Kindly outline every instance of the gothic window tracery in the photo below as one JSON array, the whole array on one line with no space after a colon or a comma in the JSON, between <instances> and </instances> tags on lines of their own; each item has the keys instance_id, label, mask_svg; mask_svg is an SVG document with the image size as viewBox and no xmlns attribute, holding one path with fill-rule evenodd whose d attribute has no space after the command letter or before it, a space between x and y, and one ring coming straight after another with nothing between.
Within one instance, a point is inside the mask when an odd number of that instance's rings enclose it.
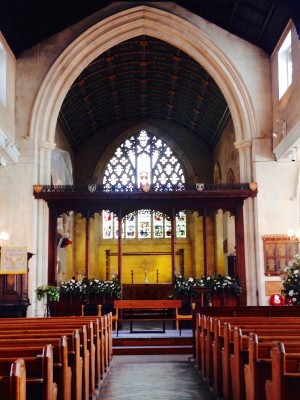
<instances>
[{"instance_id":1,"label":"gothic window tracery","mask_svg":"<svg viewBox=\"0 0 300 400\"><path fill-rule=\"evenodd\" d=\"M147 131L143 130L138 133L125 140L117 149L108 163L104 173L103 184L106 191L115 191L132 190L133 186L141 189L151 185L156 189L166 185L175 185L180 184L184 185L185 179L182 167L178 159L170 147L163 141ZM171 222L164 214L151 210L141 210L136 213L133 213L126 217L123 222L122 237L128 239L150 239L167 238L171 236ZM108 210L102 212L103 228L103 239L113 239L118 237L118 222L116 217ZM185 212L181 211L176 218L176 236L179 238L186 238L186 217Z\"/></svg>"}]
</instances>

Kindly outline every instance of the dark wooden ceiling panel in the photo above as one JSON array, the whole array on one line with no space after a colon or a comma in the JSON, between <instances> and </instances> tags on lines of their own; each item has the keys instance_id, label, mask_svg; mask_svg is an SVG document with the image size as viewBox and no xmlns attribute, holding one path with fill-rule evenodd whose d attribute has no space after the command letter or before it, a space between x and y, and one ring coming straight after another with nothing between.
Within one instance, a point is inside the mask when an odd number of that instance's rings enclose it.
<instances>
[{"instance_id":1,"label":"dark wooden ceiling panel","mask_svg":"<svg viewBox=\"0 0 300 400\"><path fill-rule=\"evenodd\" d=\"M87 67L74 82L64 101L59 118L75 152L92 135L99 134L102 129L118 121L142 120L147 117L171 121L186 129L212 151L216 145L223 128L230 117L230 113L223 95L209 74L189 56L173 46L157 39L146 37L138 37L119 44L102 54ZM270 55L279 39L289 19L293 18L296 28L300 33L300 0L182 0L175 3L260 48ZM33 0L0 0L0 29L16 57L26 50L88 16L112 4L114 2L100 0L53 0L49 1ZM156 7L156 2L143 2L139 1L125 2L120 1L114 4L114 12L129 7L146 4Z\"/></svg>"}]
</instances>

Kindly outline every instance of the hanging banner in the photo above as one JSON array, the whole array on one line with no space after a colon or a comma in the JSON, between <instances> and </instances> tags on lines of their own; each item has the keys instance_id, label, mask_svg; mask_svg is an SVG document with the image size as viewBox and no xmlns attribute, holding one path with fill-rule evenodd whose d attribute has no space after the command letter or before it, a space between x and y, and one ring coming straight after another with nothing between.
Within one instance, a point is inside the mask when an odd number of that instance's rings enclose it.
<instances>
[{"instance_id":1,"label":"hanging banner","mask_svg":"<svg viewBox=\"0 0 300 400\"><path fill-rule=\"evenodd\" d=\"M0 274L27 274L27 247L6 247L2 246L1 249L0 272Z\"/></svg>"}]
</instances>

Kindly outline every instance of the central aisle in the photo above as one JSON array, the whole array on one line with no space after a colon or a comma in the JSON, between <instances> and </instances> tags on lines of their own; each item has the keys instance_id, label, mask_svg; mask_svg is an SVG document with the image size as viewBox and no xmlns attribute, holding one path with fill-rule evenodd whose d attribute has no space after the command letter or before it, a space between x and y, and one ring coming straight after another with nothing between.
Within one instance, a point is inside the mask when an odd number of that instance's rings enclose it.
<instances>
[{"instance_id":1,"label":"central aisle","mask_svg":"<svg viewBox=\"0 0 300 400\"><path fill-rule=\"evenodd\" d=\"M154 400L210 400L215 399L203 382L190 359L190 355L147 355L145 356L114 356L112 365L98 399L107 400Z\"/></svg>"}]
</instances>

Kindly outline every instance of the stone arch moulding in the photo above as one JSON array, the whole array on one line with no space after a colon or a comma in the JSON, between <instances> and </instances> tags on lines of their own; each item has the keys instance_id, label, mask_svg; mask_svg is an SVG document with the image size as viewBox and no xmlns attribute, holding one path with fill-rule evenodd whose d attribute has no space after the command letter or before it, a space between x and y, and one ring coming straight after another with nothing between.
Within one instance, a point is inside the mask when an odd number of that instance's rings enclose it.
<instances>
[{"instance_id":1,"label":"stone arch moulding","mask_svg":"<svg viewBox=\"0 0 300 400\"><path fill-rule=\"evenodd\" d=\"M103 175L103 169L107 164L115 151L118 145L121 145L126 139L128 137L144 129L152 133L161 139L174 150L175 153L184 169L185 174L185 178L190 181L194 180L195 174L193 167L190 162L188 157L174 139L173 139L160 129L148 123L139 123L127 129L119 135L119 137L108 146L99 160L97 164L93 174L93 178L92 182L102 183Z\"/></svg>"},{"instance_id":2,"label":"stone arch moulding","mask_svg":"<svg viewBox=\"0 0 300 400\"><path fill-rule=\"evenodd\" d=\"M225 97L230 109L235 130L237 141L249 139L258 132L253 103L250 95L233 63L229 60L218 46L207 34L191 23L179 17L164 11L146 6L138 6L113 15L94 25L82 34L62 52L48 72L39 90L33 110L30 128L30 137L39 142L43 141L54 142L56 124L61 105L72 83L82 70L93 60L108 49L125 40L144 34L163 40L181 49L192 57L207 70L219 86ZM250 164L247 169L251 170Z\"/></svg>"}]
</instances>

